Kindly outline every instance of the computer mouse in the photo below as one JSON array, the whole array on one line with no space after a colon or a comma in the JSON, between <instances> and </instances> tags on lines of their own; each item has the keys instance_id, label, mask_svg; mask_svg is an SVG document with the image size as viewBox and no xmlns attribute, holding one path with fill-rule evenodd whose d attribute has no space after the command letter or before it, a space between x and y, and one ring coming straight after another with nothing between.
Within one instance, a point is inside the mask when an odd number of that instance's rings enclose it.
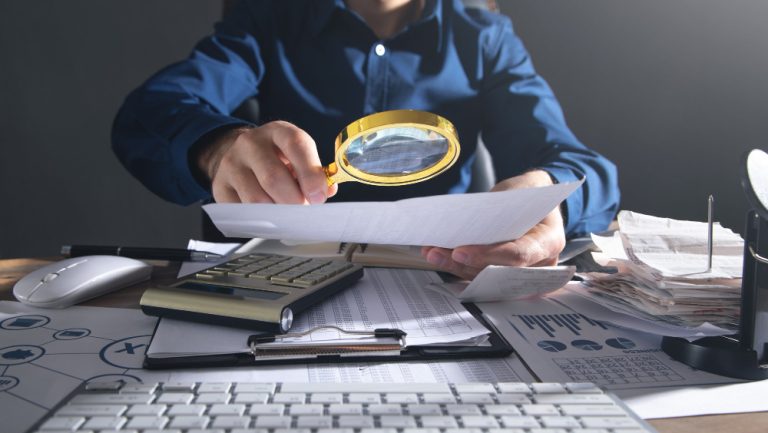
<instances>
[{"instance_id":1,"label":"computer mouse","mask_svg":"<svg viewBox=\"0 0 768 433\"><path fill-rule=\"evenodd\" d=\"M98 255L69 258L40 268L26 275L15 284L13 291L15 297L21 302L31 306L47 308L63 308L131 285L149 279L152 271L152 266L144 262L126 257Z\"/></svg>"}]
</instances>

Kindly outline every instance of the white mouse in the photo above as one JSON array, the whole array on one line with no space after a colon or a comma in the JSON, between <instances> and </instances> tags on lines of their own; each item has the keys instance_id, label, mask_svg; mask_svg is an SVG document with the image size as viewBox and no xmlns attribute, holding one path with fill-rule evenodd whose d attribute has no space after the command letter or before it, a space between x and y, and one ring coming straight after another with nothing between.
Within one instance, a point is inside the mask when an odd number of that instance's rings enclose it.
<instances>
[{"instance_id":1,"label":"white mouse","mask_svg":"<svg viewBox=\"0 0 768 433\"><path fill-rule=\"evenodd\" d=\"M47 308L63 308L151 278L152 266L141 261L125 257L100 255L69 258L43 267L26 275L15 284L13 294L21 302L31 306Z\"/></svg>"}]
</instances>

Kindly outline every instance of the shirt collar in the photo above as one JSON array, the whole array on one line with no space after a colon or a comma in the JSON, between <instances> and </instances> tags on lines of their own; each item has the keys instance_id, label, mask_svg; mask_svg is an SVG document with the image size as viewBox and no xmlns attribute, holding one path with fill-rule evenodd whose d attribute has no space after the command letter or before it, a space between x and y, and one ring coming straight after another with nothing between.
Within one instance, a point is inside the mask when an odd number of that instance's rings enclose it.
<instances>
[{"instance_id":1,"label":"shirt collar","mask_svg":"<svg viewBox=\"0 0 768 433\"><path fill-rule=\"evenodd\" d=\"M315 37L329 24L334 13L341 11L351 12L346 5L343 0L316 0L311 3L315 6L314 16L308 29L308 34ZM411 28L433 25L434 30L430 33L434 39L434 48L438 50L442 41L443 23L443 0L426 0L424 9L421 18L411 25ZM452 0L444 0L449 2Z\"/></svg>"}]
</instances>

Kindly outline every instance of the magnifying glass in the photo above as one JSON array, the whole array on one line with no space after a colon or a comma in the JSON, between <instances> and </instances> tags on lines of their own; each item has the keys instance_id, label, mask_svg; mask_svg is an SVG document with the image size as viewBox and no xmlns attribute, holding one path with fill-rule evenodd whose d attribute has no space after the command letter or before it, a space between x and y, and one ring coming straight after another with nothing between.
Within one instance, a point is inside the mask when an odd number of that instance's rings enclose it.
<instances>
[{"instance_id":1,"label":"magnifying glass","mask_svg":"<svg viewBox=\"0 0 768 433\"><path fill-rule=\"evenodd\" d=\"M329 185L350 181L355 181L378 186L394 186L411 184L429 179L438 175L450 168L458 159L460 148L456 131L452 123L441 116L428 112L413 110L394 110L372 114L357 120L344 128L335 139L335 161L325 168Z\"/></svg>"}]
</instances>

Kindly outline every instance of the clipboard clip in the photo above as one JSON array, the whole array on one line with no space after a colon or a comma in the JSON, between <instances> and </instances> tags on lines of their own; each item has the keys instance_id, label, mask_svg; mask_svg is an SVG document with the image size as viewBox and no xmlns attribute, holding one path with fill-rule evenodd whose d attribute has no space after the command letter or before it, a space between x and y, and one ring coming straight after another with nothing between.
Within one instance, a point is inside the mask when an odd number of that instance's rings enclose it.
<instances>
[{"instance_id":1,"label":"clipboard clip","mask_svg":"<svg viewBox=\"0 0 768 433\"><path fill-rule=\"evenodd\" d=\"M404 350L407 348L406 337L407 333L399 329L381 328L370 331L346 330L334 325L323 325L305 331L275 335L252 335L247 339L251 354L257 359L267 356L284 357L337 355L367 353L371 354ZM315 342L293 342L289 340L308 336L321 330L333 330L346 335L370 337L373 341L358 342L353 340L348 341L340 340L330 344L323 344Z\"/></svg>"}]
</instances>

